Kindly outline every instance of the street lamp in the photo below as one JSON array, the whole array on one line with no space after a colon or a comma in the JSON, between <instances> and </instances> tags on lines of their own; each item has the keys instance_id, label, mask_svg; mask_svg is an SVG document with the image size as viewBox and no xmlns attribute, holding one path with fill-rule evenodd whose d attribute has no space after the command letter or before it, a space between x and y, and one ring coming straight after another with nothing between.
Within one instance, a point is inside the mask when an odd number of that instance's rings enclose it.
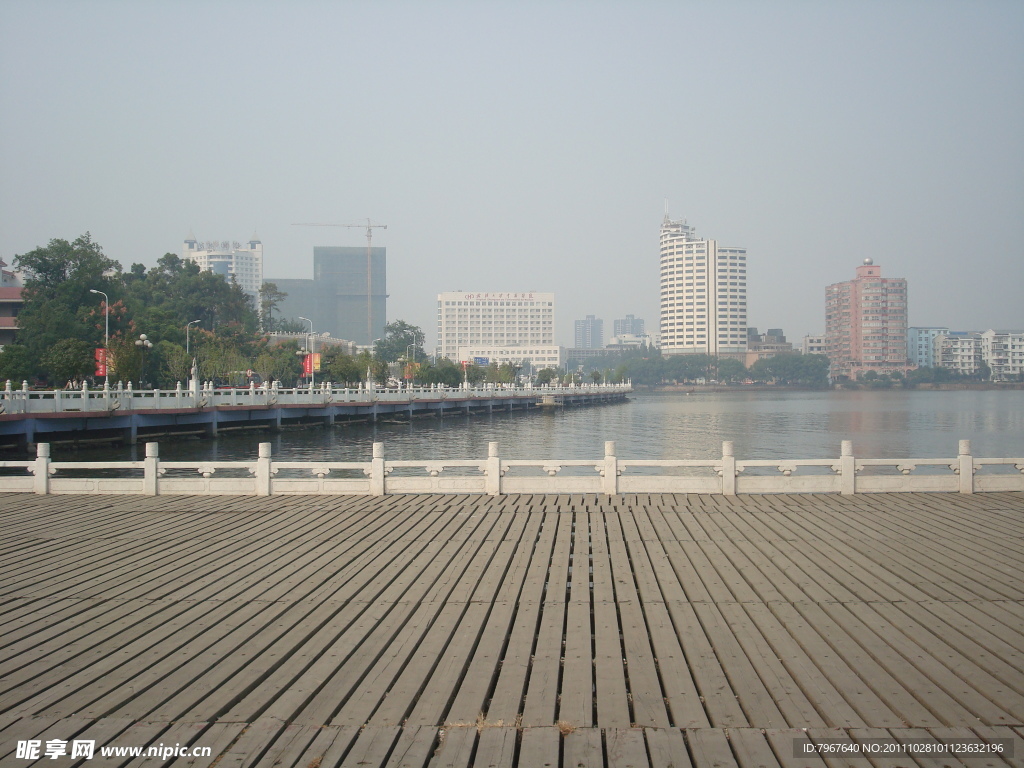
<instances>
[{"instance_id":1,"label":"street lamp","mask_svg":"<svg viewBox=\"0 0 1024 768\"><path fill-rule=\"evenodd\" d=\"M307 338L307 346L309 349L309 354L311 355L315 353L313 337L313 322L309 318L301 317L300 315L299 319L310 323L310 327L309 334ZM315 380L314 359L310 356L310 386L311 388L315 386Z\"/></svg>"},{"instance_id":2,"label":"street lamp","mask_svg":"<svg viewBox=\"0 0 1024 768\"><path fill-rule=\"evenodd\" d=\"M105 318L105 335L104 358L105 386L109 388L109 322L109 301L106 293L95 289L90 289L90 293L101 295L104 297Z\"/></svg>"},{"instance_id":3,"label":"street lamp","mask_svg":"<svg viewBox=\"0 0 1024 768\"><path fill-rule=\"evenodd\" d=\"M186 353L188 356L190 347L189 341L189 337L190 325L198 323L202 320L194 320L187 323L186 328Z\"/></svg>"},{"instance_id":4,"label":"street lamp","mask_svg":"<svg viewBox=\"0 0 1024 768\"><path fill-rule=\"evenodd\" d=\"M153 344L148 338L146 334L143 333L135 342L136 347L140 349L142 353L142 364L140 370L140 375L139 384L140 390L144 388L144 379L145 357L146 350L152 348Z\"/></svg>"}]
</instances>

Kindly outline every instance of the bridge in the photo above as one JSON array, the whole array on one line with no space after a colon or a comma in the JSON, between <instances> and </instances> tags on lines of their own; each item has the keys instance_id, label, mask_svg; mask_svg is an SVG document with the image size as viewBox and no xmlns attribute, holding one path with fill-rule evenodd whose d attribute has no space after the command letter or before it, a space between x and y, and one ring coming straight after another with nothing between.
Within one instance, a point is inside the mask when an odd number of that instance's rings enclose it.
<instances>
[{"instance_id":1,"label":"bridge","mask_svg":"<svg viewBox=\"0 0 1024 768\"><path fill-rule=\"evenodd\" d=\"M452 388L441 386L389 388L378 387L342 388L326 382L317 387L285 388L274 386L239 388L214 388L208 385L168 390L99 389L47 390L13 389L10 381L0 393L0 442L27 449L36 443L100 438L134 445L140 436L196 432L212 438L222 430L250 428L279 429L284 425L311 424L333 425L337 421L375 421L381 418L409 418L503 411L527 411L545 407L572 407L624 401L633 388L628 384L595 384L565 387L525 387L497 385Z\"/></svg>"}]
</instances>

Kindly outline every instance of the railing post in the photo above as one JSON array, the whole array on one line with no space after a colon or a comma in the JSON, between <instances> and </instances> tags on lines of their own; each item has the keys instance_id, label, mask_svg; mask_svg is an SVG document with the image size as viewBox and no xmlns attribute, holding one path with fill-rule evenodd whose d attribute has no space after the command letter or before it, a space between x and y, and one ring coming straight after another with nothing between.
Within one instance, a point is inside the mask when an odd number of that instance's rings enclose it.
<instances>
[{"instance_id":1,"label":"railing post","mask_svg":"<svg viewBox=\"0 0 1024 768\"><path fill-rule=\"evenodd\" d=\"M49 494L50 486L49 480L50 450L50 445L47 443L39 443L37 446L37 457L33 468L34 478L34 493L42 495Z\"/></svg>"},{"instance_id":2,"label":"railing post","mask_svg":"<svg viewBox=\"0 0 1024 768\"><path fill-rule=\"evenodd\" d=\"M615 441L605 441L605 452L602 484L603 488L603 492L607 495L616 495L618 492L618 470Z\"/></svg>"},{"instance_id":3,"label":"railing post","mask_svg":"<svg viewBox=\"0 0 1024 768\"><path fill-rule=\"evenodd\" d=\"M271 496L271 443L267 442L260 442L258 448L258 457L255 476L256 480L256 492L257 496Z\"/></svg>"},{"instance_id":4,"label":"railing post","mask_svg":"<svg viewBox=\"0 0 1024 768\"><path fill-rule=\"evenodd\" d=\"M734 454L734 446L732 441L724 441L722 445L723 458L722 459L722 491L724 495L736 495L736 462Z\"/></svg>"},{"instance_id":5,"label":"railing post","mask_svg":"<svg viewBox=\"0 0 1024 768\"><path fill-rule=\"evenodd\" d=\"M958 458L959 492L963 494L973 494L974 490L974 465L971 450L970 440L959 440Z\"/></svg>"},{"instance_id":6,"label":"railing post","mask_svg":"<svg viewBox=\"0 0 1024 768\"><path fill-rule=\"evenodd\" d=\"M488 456L485 477L485 489L486 493L493 496L501 494L501 472L500 459L498 455L498 442L488 442Z\"/></svg>"},{"instance_id":7,"label":"railing post","mask_svg":"<svg viewBox=\"0 0 1024 768\"><path fill-rule=\"evenodd\" d=\"M841 443L840 470L840 491L842 495L852 495L856 493L856 465L855 458L853 454L852 441L844 439Z\"/></svg>"},{"instance_id":8,"label":"railing post","mask_svg":"<svg viewBox=\"0 0 1024 768\"><path fill-rule=\"evenodd\" d=\"M383 442L374 442L372 446L372 455L370 473L370 494L376 496L382 496L386 494L385 462L383 454Z\"/></svg>"},{"instance_id":9,"label":"railing post","mask_svg":"<svg viewBox=\"0 0 1024 768\"><path fill-rule=\"evenodd\" d=\"M159 493L158 489L159 475L159 444L156 442L146 442L145 448L143 491L144 495L151 496L157 496Z\"/></svg>"}]
</instances>

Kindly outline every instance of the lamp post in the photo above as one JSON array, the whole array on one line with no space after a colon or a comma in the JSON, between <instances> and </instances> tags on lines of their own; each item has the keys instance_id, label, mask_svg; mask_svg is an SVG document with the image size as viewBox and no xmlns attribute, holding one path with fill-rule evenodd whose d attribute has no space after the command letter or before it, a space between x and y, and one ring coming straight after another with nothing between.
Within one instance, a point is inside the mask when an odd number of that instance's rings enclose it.
<instances>
[{"instance_id":1,"label":"lamp post","mask_svg":"<svg viewBox=\"0 0 1024 768\"><path fill-rule=\"evenodd\" d=\"M142 353L142 364L140 370L140 375L139 384L140 390L144 388L144 380L145 356L146 350L152 348L153 344L148 338L146 334L143 333L135 342L136 347L140 349Z\"/></svg>"},{"instance_id":2,"label":"lamp post","mask_svg":"<svg viewBox=\"0 0 1024 768\"><path fill-rule=\"evenodd\" d=\"M309 335L307 337L307 345L310 355L314 354L315 352L313 337L313 322L309 318L301 317L297 318L310 323ZM310 386L311 388L315 386L315 378L314 361L312 357L310 357Z\"/></svg>"},{"instance_id":3,"label":"lamp post","mask_svg":"<svg viewBox=\"0 0 1024 768\"><path fill-rule=\"evenodd\" d=\"M186 328L186 353L188 356L190 348L189 337L190 325L198 323L202 320L194 320L187 323Z\"/></svg>"},{"instance_id":4,"label":"lamp post","mask_svg":"<svg viewBox=\"0 0 1024 768\"><path fill-rule=\"evenodd\" d=\"M109 301L106 293L95 289L90 289L90 293L101 295L104 297L105 318L105 334L104 357L105 387L109 388L109 322Z\"/></svg>"}]
</instances>

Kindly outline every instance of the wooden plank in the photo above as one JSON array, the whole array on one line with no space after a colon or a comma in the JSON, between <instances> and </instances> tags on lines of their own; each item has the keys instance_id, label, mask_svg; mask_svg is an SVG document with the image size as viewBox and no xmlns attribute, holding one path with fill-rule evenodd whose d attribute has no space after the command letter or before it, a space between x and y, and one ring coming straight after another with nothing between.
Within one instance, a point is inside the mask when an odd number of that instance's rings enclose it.
<instances>
[{"instance_id":1,"label":"wooden plank","mask_svg":"<svg viewBox=\"0 0 1024 768\"><path fill-rule=\"evenodd\" d=\"M741 728L729 730L729 742L737 762L741 768L780 768L781 766L765 736L760 729Z\"/></svg>"},{"instance_id":2,"label":"wooden plank","mask_svg":"<svg viewBox=\"0 0 1024 768\"><path fill-rule=\"evenodd\" d=\"M723 661L719 657L695 610L696 604L674 601L666 604L688 665L709 720L714 727L738 727L749 723L724 667Z\"/></svg>"},{"instance_id":3,"label":"wooden plank","mask_svg":"<svg viewBox=\"0 0 1024 768\"><path fill-rule=\"evenodd\" d=\"M825 768L825 763L816 752L794 755L794 745L798 739L806 739L806 730L795 728L793 729L765 729L764 733L776 759L783 768Z\"/></svg>"},{"instance_id":4,"label":"wooden plank","mask_svg":"<svg viewBox=\"0 0 1024 768\"><path fill-rule=\"evenodd\" d=\"M785 727L788 723L741 647L719 608L713 604L695 604L694 609L717 656L720 660L738 700L749 722L736 724L765 728Z\"/></svg>"},{"instance_id":5,"label":"wooden plank","mask_svg":"<svg viewBox=\"0 0 1024 768\"><path fill-rule=\"evenodd\" d=\"M384 768L425 768L434 752L437 746L438 728L426 726L406 726L402 731ZM298 765L294 768L305 768L307 767Z\"/></svg>"},{"instance_id":6,"label":"wooden plank","mask_svg":"<svg viewBox=\"0 0 1024 768\"><path fill-rule=\"evenodd\" d=\"M651 768L692 768L683 731L675 728L667 729L644 729Z\"/></svg>"},{"instance_id":7,"label":"wooden plank","mask_svg":"<svg viewBox=\"0 0 1024 768\"><path fill-rule=\"evenodd\" d=\"M478 735L477 729L473 727L442 728L439 744L429 764L431 768L468 768L473 765L473 755Z\"/></svg>"},{"instance_id":8,"label":"wooden plank","mask_svg":"<svg viewBox=\"0 0 1024 768\"><path fill-rule=\"evenodd\" d=\"M557 728L551 727L524 728L521 733L521 741L517 764L524 766L534 766L538 768L558 768L560 761L560 734Z\"/></svg>"},{"instance_id":9,"label":"wooden plank","mask_svg":"<svg viewBox=\"0 0 1024 768\"><path fill-rule=\"evenodd\" d=\"M474 768L512 768L517 765L521 765L525 767L526 763L516 763L517 732L516 728L498 727L485 729L479 734L474 764Z\"/></svg>"},{"instance_id":10,"label":"wooden plank","mask_svg":"<svg viewBox=\"0 0 1024 768\"><path fill-rule=\"evenodd\" d=\"M621 728L604 728L606 756L608 768L648 768L649 763L642 729L636 728L627 729Z\"/></svg>"},{"instance_id":11,"label":"wooden plank","mask_svg":"<svg viewBox=\"0 0 1024 768\"><path fill-rule=\"evenodd\" d=\"M401 728L397 726L382 726L378 727L366 727L361 730L352 747L345 759L347 764L372 766L376 767L383 766L400 734Z\"/></svg>"},{"instance_id":12,"label":"wooden plank","mask_svg":"<svg viewBox=\"0 0 1024 768\"><path fill-rule=\"evenodd\" d=\"M786 721L769 724L753 722L754 726L781 728L786 726L823 727L830 721L855 719L859 722L855 712L844 702L842 696L832 687L799 646L771 615L768 606L761 604L721 604L719 608L750 664Z\"/></svg>"},{"instance_id":13,"label":"wooden plank","mask_svg":"<svg viewBox=\"0 0 1024 768\"><path fill-rule=\"evenodd\" d=\"M717 729L686 729L686 735L692 761L693 768L739 768L723 730Z\"/></svg>"},{"instance_id":14,"label":"wooden plank","mask_svg":"<svg viewBox=\"0 0 1024 768\"><path fill-rule=\"evenodd\" d=\"M564 733L562 749L562 765L569 766L573 768L604 768L605 764L602 741L602 733L600 729L591 727L576 728L570 732Z\"/></svg>"}]
</instances>

